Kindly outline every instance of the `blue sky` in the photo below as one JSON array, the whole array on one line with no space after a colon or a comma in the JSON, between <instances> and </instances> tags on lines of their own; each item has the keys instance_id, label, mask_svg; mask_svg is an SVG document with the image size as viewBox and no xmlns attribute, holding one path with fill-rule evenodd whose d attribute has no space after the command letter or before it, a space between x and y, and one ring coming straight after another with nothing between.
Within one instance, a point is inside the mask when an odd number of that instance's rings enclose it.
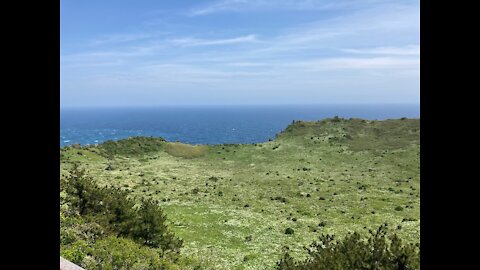
<instances>
[{"instance_id":1,"label":"blue sky","mask_svg":"<svg viewBox=\"0 0 480 270\"><path fill-rule=\"evenodd\" d=\"M60 93L61 107L88 106L196 105L265 104L359 104L419 103L420 81L419 41L420 37L419 0L240 0L185 1L115 0L61 0L60 58L61 64Z\"/></svg>"}]
</instances>

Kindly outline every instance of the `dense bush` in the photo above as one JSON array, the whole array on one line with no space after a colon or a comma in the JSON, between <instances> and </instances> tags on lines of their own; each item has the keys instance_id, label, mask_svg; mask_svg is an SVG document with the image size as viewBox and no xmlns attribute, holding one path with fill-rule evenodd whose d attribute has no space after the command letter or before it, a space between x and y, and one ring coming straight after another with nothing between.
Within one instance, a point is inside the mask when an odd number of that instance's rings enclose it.
<instances>
[{"instance_id":1,"label":"dense bush","mask_svg":"<svg viewBox=\"0 0 480 270\"><path fill-rule=\"evenodd\" d=\"M161 258L158 252L154 249L140 246L131 240L123 238L119 238L111 236L96 242L89 250L91 255L95 260L95 263L90 263L90 266L95 266L95 268L104 269L167 269L166 265L166 261Z\"/></svg>"},{"instance_id":2,"label":"dense bush","mask_svg":"<svg viewBox=\"0 0 480 270\"><path fill-rule=\"evenodd\" d=\"M341 122L342 120L343 119L338 116L334 116L331 120L331 122Z\"/></svg>"},{"instance_id":3,"label":"dense bush","mask_svg":"<svg viewBox=\"0 0 480 270\"><path fill-rule=\"evenodd\" d=\"M82 254L76 246L80 244L79 240L94 246L99 237L109 236L129 239L135 242L141 247L155 248L162 256L167 253L177 253L182 245L182 240L178 239L168 228L166 224L166 217L162 210L155 201L148 199L141 200L138 208L133 200L127 197L128 192L116 188L98 187L93 179L85 174L86 173L75 164L60 188L66 193L64 201L67 206L61 214L61 244L66 248L66 256L72 258L73 262L78 261L78 254Z\"/></svg>"},{"instance_id":4,"label":"dense bush","mask_svg":"<svg viewBox=\"0 0 480 270\"><path fill-rule=\"evenodd\" d=\"M185 264L184 260L177 256L173 255L164 256L155 249L143 246L130 239L121 237L112 236L108 236L97 241L92 244L87 244L86 241L80 240L70 245L61 246L61 250L60 255L66 259L71 261L81 266L86 269L114 269L123 270L140 269L144 270L149 269L153 270L168 269L188 269Z\"/></svg>"},{"instance_id":5,"label":"dense bush","mask_svg":"<svg viewBox=\"0 0 480 270\"><path fill-rule=\"evenodd\" d=\"M163 138L141 137L132 137L117 141L107 141L99 145L100 153L101 155L110 159L117 155L131 156L132 155L139 155L152 152L157 152L163 149L165 140Z\"/></svg>"},{"instance_id":6,"label":"dense bush","mask_svg":"<svg viewBox=\"0 0 480 270\"><path fill-rule=\"evenodd\" d=\"M371 270L399 270L420 269L420 255L419 246L411 244L403 244L396 234L388 235L388 231L386 225L382 225L375 231L370 231L370 235L365 239L358 233L352 233L348 235L342 240L336 241L334 236L330 235L324 235L320 236L318 241L315 241L306 249L309 255L307 259L303 261L295 261L287 251L282 259L277 264L276 269L281 270L301 270L305 269L320 270L341 270L346 269Z\"/></svg>"}]
</instances>

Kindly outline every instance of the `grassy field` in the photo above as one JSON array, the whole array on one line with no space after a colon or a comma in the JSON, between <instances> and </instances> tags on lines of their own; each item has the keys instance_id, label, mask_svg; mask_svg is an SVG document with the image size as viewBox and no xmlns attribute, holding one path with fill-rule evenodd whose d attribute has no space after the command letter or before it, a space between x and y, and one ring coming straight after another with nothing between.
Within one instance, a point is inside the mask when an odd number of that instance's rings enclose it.
<instances>
[{"instance_id":1,"label":"grassy field","mask_svg":"<svg viewBox=\"0 0 480 270\"><path fill-rule=\"evenodd\" d=\"M287 245L296 257L301 258L304 253L303 246L308 245L322 233L331 233L342 236L351 231L363 231L376 228L385 221L405 242L420 242L420 163L419 158L420 119L404 119L377 121L333 118L315 122L296 121L270 141L257 144L192 146L179 143L171 143L159 138L132 138L116 142L105 143L98 146L68 147L61 149L61 175L65 174L73 162L79 162L100 185L116 186L129 191L133 197L149 197L157 199L167 214L172 230L185 241L182 253L194 258L213 269L272 269L282 254L282 248ZM293 229L294 234L285 234L287 228Z\"/></svg>"}]
</instances>

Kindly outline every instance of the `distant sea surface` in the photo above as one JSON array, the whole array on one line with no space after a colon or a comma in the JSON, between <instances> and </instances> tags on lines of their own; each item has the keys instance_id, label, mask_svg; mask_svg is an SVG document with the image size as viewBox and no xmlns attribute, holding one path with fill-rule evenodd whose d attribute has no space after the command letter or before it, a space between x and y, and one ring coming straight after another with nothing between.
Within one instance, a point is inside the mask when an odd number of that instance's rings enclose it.
<instances>
[{"instance_id":1,"label":"distant sea surface","mask_svg":"<svg viewBox=\"0 0 480 270\"><path fill-rule=\"evenodd\" d=\"M405 117L410 118L420 118L420 105L292 105L290 106L258 106L170 107L109 108L62 108L60 114L60 146L64 146L77 143L83 145L101 143L108 140L117 140L134 136L147 136L162 137L169 141L178 141L191 144L257 143L267 141L288 126L294 120L314 121L337 116L345 118L360 118L372 120L380 120Z\"/></svg>"}]
</instances>

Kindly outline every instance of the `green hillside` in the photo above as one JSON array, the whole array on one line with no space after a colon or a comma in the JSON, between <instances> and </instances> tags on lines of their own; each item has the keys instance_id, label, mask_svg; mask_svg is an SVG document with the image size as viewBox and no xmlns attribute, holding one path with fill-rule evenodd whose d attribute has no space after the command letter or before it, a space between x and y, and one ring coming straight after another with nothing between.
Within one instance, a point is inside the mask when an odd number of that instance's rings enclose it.
<instances>
[{"instance_id":1,"label":"green hillside","mask_svg":"<svg viewBox=\"0 0 480 270\"><path fill-rule=\"evenodd\" d=\"M200 265L207 269L273 269L283 255L283 247L288 246L293 257L300 259L305 257L304 247L324 233L333 234L341 237L352 231L364 233L385 223L405 242L416 243L420 242L420 119L402 119L378 121L332 118L314 122L295 121L271 141L255 144L205 145L197 146L168 142L160 138L137 137L115 142L108 142L95 146L70 146L61 149L61 180L67 178L74 163L79 164L98 186L118 188L134 200L147 199L158 201L166 215L170 230L183 240L182 257L184 265ZM67 216L68 203L62 201L61 216ZM70 243L62 246L65 253L72 249ZM66 227L77 221L70 218L69 225L61 225ZM64 191L60 196L67 197Z\"/></svg>"}]
</instances>

